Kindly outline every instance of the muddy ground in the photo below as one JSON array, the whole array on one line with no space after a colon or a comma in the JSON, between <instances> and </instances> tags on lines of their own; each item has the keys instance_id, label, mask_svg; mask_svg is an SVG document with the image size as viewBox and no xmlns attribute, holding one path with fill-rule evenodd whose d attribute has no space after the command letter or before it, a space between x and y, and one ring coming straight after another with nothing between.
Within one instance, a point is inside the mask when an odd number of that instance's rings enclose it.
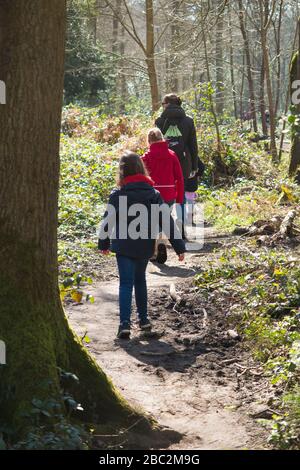
<instances>
[{"instance_id":1,"label":"muddy ground","mask_svg":"<svg viewBox=\"0 0 300 470\"><path fill-rule=\"evenodd\" d=\"M149 314L154 326L155 334L150 339L141 335L134 324L131 341L121 341L116 339L118 324L118 280L114 259L108 260L103 273L102 280L87 288L87 292L95 297L95 304L68 305L67 311L71 324L80 336L87 334L91 341L87 346L94 357L129 401L154 416L158 423L180 433L180 438L174 439L170 449L256 449L267 448L267 434L256 419L269 417L272 413L268 405L270 397L270 385L257 364L252 361L251 354L243 340L232 332L233 327L222 308L218 308L218 303L200 297L193 282L196 272L207 267L212 259L216 258L225 244L234 246L236 239L216 234L212 229L206 228L204 249L188 253L185 262L180 264L171 249L167 265L161 266L150 263L148 270L149 302ZM170 293L170 287L173 283L176 287L176 297L172 289L173 299Z\"/></svg>"}]
</instances>

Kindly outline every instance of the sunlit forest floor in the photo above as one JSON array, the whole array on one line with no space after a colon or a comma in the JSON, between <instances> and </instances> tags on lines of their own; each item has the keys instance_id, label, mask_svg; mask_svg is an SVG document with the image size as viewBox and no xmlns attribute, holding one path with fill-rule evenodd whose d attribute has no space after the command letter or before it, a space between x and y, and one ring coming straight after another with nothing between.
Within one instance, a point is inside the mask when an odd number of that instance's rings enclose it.
<instances>
[{"instance_id":1,"label":"sunlit forest floor","mask_svg":"<svg viewBox=\"0 0 300 470\"><path fill-rule=\"evenodd\" d=\"M211 263L217 262L220 251L217 246L234 243L233 239L220 237L212 228L205 228L205 243L202 253L190 252L187 256L184 265L178 265L177 258L170 249L168 263L164 267L152 263L148 269L150 315L154 328L151 338L141 335L137 326L133 324L132 338L128 343L115 339L118 323L118 283L115 265L111 266L111 281L96 282L86 290L95 300L93 306L86 303L68 304L67 311L70 322L80 337L87 339L87 347L129 401L151 413L161 426L170 428L178 433L170 445L170 449L251 449L266 448L267 432L257 424L256 419L270 416L270 399L274 390L270 390L268 379L264 376L263 369L252 357L251 353L235 330L236 324L228 316L232 299L226 296L221 299L219 294L207 297L207 293L199 291L194 279L195 273L205 271ZM111 438L95 438L95 446L112 445ZM136 439L126 445L145 448L147 442ZM176 284L177 300L170 296L171 284ZM112 441L115 446L120 445L123 440L122 436Z\"/></svg>"},{"instance_id":2,"label":"sunlit forest floor","mask_svg":"<svg viewBox=\"0 0 300 470\"><path fill-rule=\"evenodd\" d=\"M60 203L59 253L61 293L70 321L89 349L113 379L124 395L153 415L161 425L168 426L182 434L182 438L172 444L172 448L299 448L300 412L299 367L300 355L300 319L299 218L297 214L291 227L285 230L284 219L293 210L298 210L300 188L287 178L287 154L283 155L280 165L273 165L263 143L253 143L251 133L229 120L222 126L223 155L217 156L214 131L210 121L202 118L198 121L199 154L206 164L206 172L198 191L199 202L203 204L206 224L204 250L189 253L183 266L176 265L173 255L166 267L149 266L150 313L157 335L149 341L135 333L134 338L125 346L115 341L118 320L117 297L117 275L114 257L104 258L96 251L97 231L103 205L114 185L116 164L121 153L126 147L141 154L145 149L145 135L152 122L147 118L110 118L98 115L97 110L70 108L64 114L62 145L62 169ZM94 438L94 447L108 446L107 441ZM170 295L170 286L174 282L179 298ZM115 438L115 446L125 445L121 438ZM127 442L128 447L140 444Z\"/></svg>"}]
</instances>

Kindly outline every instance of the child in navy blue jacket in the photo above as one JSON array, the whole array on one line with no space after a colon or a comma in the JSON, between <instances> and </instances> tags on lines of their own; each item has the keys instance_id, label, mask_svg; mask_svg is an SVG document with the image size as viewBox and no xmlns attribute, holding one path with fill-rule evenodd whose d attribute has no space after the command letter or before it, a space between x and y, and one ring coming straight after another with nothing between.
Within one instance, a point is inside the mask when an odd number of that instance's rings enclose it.
<instances>
[{"instance_id":1,"label":"child in navy blue jacket","mask_svg":"<svg viewBox=\"0 0 300 470\"><path fill-rule=\"evenodd\" d=\"M131 152L126 152L120 159L118 189L111 193L99 234L98 248L104 256L111 251L116 253L120 280L119 300L120 310L120 325L118 333L118 338L130 338L130 322L133 287L135 291L135 297L140 327L142 331L151 332L151 326L147 312L147 297L146 270L149 260L153 255L157 235L163 230L166 231L166 222L169 229L167 235L180 260L184 261L185 245L171 215L170 209L162 200L159 192L154 189L152 180L147 175L143 162L139 156Z\"/></svg>"}]
</instances>

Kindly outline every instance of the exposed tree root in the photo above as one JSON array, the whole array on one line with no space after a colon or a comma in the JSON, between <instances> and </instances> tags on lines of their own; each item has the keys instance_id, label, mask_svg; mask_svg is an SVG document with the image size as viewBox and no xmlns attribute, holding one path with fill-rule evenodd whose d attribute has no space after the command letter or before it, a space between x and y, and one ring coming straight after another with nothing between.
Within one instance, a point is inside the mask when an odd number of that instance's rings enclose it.
<instances>
[{"instance_id":1,"label":"exposed tree root","mask_svg":"<svg viewBox=\"0 0 300 470\"><path fill-rule=\"evenodd\" d=\"M295 209L288 212L285 217L279 216L275 216L269 220L259 220L248 227L237 227L233 232L234 235L242 236L257 237L257 245L260 246L265 245L270 246L274 246L278 244L289 242L300 243L300 230L294 223L299 211Z\"/></svg>"}]
</instances>

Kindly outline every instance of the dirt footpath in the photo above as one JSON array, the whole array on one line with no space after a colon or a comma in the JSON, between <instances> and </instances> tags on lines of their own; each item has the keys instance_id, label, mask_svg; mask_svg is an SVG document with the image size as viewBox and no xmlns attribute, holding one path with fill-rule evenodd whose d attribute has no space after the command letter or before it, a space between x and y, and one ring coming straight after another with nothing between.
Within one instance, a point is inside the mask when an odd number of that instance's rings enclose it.
<instances>
[{"instance_id":1,"label":"dirt footpath","mask_svg":"<svg viewBox=\"0 0 300 470\"><path fill-rule=\"evenodd\" d=\"M218 237L211 231L207 231L205 248L199 253L188 253L184 264L179 264L176 257L171 252L166 266L150 264L148 269L149 311L156 333L153 338L144 338L134 324L131 341L117 341L116 334L119 322L118 313L118 282L112 271L112 281L97 284L87 291L95 297L95 303L70 306L67 310L71 324L80 337L86 333L91 340L87 347L95 358L128 400L154 416L159 423L183 434L181 441L172 445L170 449L257 449L266 447L266 436L264 431L257 423L255 418L262 417L266 408L264 394L268 384L260 373L255 373L255 365L239 338L230 337L226 320L203 299L199 298L192 282L195 273L200 266L203 270L225 239ZM178 298L170 296L170 284L175 284Z\"/></svg>"}]
</instances>

